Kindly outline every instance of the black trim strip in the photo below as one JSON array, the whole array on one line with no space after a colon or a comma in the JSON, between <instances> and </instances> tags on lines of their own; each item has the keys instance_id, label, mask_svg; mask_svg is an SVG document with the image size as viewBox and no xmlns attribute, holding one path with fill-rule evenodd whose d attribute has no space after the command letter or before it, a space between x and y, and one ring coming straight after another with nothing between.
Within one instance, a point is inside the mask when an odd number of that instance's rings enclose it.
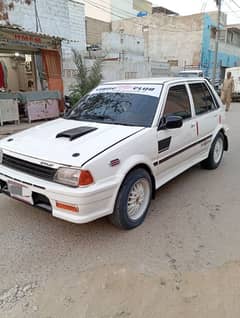
<instances>
[{"instance_id":1,"label":"black trim strip","mask_svg":"<svg viewBox=\"0 0 240 318\"><path fill-rule=\"evenodd\" d=\"M208 135L210 136L205 137L190 145L189 145L182 149L162 159L158 161L156 161L152 164L155 166L156 166L174 157L191 148L213 137L211 136L213 135Z\"/></svg>"},{"instance_id":2,"label":"black trim strip","mask_svg":"<svg viewBox=\"0 0 240 318\"><path fill-rule=\"evenodd\" d=\"M123 141L136 134L144 130L145 128L145 127L141 129L122 139L118 141L110 146L101 151L89 159L81 165L81 168L90 161L106 151L111 148Z\"/></svg>"}]
</instances>

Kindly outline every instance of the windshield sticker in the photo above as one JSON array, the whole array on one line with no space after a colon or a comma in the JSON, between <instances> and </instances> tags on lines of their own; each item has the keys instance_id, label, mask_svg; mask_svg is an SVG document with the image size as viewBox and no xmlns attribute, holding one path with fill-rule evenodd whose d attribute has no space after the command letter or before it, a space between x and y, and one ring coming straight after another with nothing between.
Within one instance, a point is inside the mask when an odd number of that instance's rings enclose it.
<instances>
[{"instance_id":1,"label":"windshield sticker","mask_svg":"<svg viewBox=\"0 0 240 318\"><path fill-rule=\"evenodd\" d=\"M119 85L105 85L99 86L92 91L91 94L102 93L125 93L138 94L151 96L156 97L160 97L160 94L162 89L162 85L127 85L121 84Z\"/></svg>"}]
</instances>

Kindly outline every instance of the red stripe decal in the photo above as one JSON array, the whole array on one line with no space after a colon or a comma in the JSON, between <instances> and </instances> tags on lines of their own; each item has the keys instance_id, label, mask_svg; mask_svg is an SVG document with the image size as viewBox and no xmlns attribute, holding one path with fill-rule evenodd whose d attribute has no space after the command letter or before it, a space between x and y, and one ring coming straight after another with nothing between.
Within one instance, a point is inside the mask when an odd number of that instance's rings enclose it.
<instances>
[{"instance_id":1,"label":"red stripe decal","mask_svg":"<svg viewBox=\"0 0 240 318\"><path fill-rule=\"evenodd\" d=\"M197 121L196 124L197 136L199 135L199 125Z\"/></svg>"}]
</instances>

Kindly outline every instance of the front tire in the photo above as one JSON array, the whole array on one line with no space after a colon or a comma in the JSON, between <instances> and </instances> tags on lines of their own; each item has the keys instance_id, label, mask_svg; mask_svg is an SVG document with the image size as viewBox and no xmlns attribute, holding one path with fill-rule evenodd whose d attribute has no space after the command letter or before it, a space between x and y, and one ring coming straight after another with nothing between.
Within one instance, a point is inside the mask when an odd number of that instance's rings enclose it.
<instances>
[{"instance_id":1,"label":"front tire","mask_svg":"<svg viewBox=\"0 0 240 318\"><path fill-rule=\"evenodd\" d=\"M216 169L220 164L222 160L224 149L224 137L222 133L220 132L216 137L213 142L211 146L211 147L208 158L202 162L202 167L209 170Z\"/></svg>"},{"instance_id":2,"label":"front tire","mask_svg":"<svg viewBox=\"0 0 240 318\"><path fill-rule=\"evenodd\" d=\"M152 182L150 177L147 171L141 168L137 168L129 173L126 177L119 191L116 201L114 211L109 217L110 222L117 227L121 229L128 230L132 229L138 226L143 222L145 218L151 201L152 195Z\"/></svg>"}]
</instances>

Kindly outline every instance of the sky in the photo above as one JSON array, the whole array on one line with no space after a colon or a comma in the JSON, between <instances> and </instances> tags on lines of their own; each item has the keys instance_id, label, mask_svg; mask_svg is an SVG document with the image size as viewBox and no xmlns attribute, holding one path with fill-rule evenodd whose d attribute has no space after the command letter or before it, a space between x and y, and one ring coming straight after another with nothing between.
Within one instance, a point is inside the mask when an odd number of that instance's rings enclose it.
<instances>
[{"instance_id":1,"label":"sky","mask_svg":"<svg viewBox=\"0 0 240 318\"><path fill-rule=\"evenodd\" d=\"M204 12L209 11L213 11L217 10L216 4L214 0L152 0L153 5L157 5L165 7L171 10L179 13L182 15L186 15L194 13ZM222 0L223 5L222 6L222 11L228 14L228 18L227 23L229 24L240 23L240 0Z\"/></svg>"}]
</instances>

